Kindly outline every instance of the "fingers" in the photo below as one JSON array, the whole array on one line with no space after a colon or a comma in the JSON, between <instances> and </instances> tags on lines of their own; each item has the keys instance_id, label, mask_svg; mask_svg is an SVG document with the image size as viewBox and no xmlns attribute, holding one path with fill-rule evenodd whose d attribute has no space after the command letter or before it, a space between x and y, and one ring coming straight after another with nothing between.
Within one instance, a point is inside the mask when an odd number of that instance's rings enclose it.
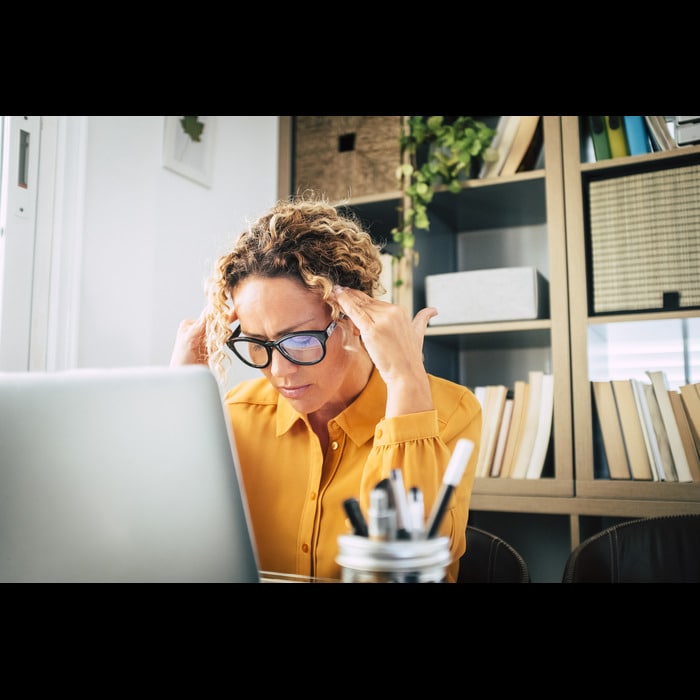
<instances>
[{"instance_id":1,"label":"fingers","mask_svg":"<svg viewBox=\"0 0 700 700\"><path fill-rule=\"evenodd\" d=\"M426 307L417 312L413 320L413 327L420 336L423 337L430 319L438 315L437 309L430 307Z\"/></svg>"},{"instance_id":2,"label":"fingers","mask_svg":"<svg viewBox=\"0 0 700 700\"><path fill-rule=\"evenodd\" d=\"M207 355L205 339L206 329L206 321L204 312L196 319L184 319L179 324L175 342L171 356L170 365L174 366L190 364L207 364Z\"/></svg>"},{"instance_id":3,"label":"fingers","mask_svg":"<svg viewBox=\"0 0 700 700\"><path fill-rule=\"evenodd\" d=\"M360 291L343 287L336 285L334 289L335 296L343 311L351 318L356 315L361 314L368 314L370 310L395 306L391 303L375 299ZM413 327L421 338L424 334L430 319L438 315L438 311L433 307L427 307L417 312L413 320Z\"/></svg>"},{"instance_id":4,"label":"fingers","mask_svg":"<svg viewBox=\"0 0 700 700\"><path fill-rule=\"evenodd\" d=\"M374 302L381 303L386 302L379 302L361 291L340 286L335 284L334 290L335 296L343 311L347 313L358 312L362 310L364 306Z\"/></svg>"}]
</instances>

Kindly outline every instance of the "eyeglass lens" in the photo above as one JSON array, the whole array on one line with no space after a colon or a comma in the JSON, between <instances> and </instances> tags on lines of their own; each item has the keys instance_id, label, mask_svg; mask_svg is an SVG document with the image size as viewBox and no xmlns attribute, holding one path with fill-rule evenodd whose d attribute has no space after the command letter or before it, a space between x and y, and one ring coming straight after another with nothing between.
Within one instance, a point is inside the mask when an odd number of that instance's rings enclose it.
<instances>
[{"instance_id":1,"label":"eyeglass lens","mask_svg":"<svg viewBox=\"0 0 700 700\"><path fill-rule=\"evenodd\" d=\"M288 358L300 363L309 364L317 362L323 357L324 349L320 340L313 336L306 335L288 337L279 343L279 347ZM252 364L264 366L268 363L270 348L253 341L242 342L239 340L236 345L237 350L244 353Z\"/></svg>"}]
</instances>

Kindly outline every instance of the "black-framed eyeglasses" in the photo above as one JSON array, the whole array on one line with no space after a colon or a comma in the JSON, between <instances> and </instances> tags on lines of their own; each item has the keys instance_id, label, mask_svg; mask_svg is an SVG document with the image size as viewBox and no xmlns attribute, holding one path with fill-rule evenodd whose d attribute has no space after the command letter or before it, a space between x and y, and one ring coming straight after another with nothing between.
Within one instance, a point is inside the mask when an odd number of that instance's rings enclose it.
<instances>
[{"instance_id":1,"label":"black-framed eyeglasses","mask_svg":"<svg viewBox=\"0 0 700 700\"><path fill-rule=\"evenodd\" d=\"M275 341L264 341L240 336L241 329L239 324L227 342L227 346L246 364L254 368L263 369L271 363L273 347L277 349L286 359L295 364L307 366L316 364L322 361L326 354L326 342L337 326L337 321L331 321L324 331L300 331L287 334Z\"/></svg>"}]
</instances>

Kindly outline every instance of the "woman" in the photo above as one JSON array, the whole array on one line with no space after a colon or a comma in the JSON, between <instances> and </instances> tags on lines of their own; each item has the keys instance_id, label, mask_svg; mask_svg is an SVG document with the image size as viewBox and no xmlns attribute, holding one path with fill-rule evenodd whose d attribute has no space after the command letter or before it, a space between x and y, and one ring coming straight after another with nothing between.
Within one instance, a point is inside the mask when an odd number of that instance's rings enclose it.
<instances>
[{"instance_id":1,"label":"woman","mask_svg":"<svg viewBox=\"0 0 700 700\"><path fill-rule=\"evenodd\" d=\"M370 491L395 468L401 468L406 488L417 486L423 493L426 514L430 512L457 439L468 438L476 445L438 534L449 536L453 559L446 580L456 581L459 559L466 547L465 533L482 421L480 403L466 387L427 374L423 364L422 348L426 325L438 311L429 307L418 312L412 322L402 307L374 298L381 294L379 248L355 220L345 217L325 201L300 197L280 202L241 234L232 250L219 258L207 285L208 305L198 319L181 322L170 365L207 362L223 383L232 357L260 369L264 377L242 381L224 396L240 461L261 570L340 579L342 574L336 562L338 535L349 532L343 502L350 497L358 497L363 512L367 514Z\"/></svg>"}]
</instances>

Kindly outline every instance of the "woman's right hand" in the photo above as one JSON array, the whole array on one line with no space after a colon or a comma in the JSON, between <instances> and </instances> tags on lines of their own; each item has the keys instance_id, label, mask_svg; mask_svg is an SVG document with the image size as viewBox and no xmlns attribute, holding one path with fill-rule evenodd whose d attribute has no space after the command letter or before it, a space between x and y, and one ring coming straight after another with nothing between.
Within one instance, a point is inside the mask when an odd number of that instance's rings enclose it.
<instances>
[{"instance_id":1,"label":"woman's right hand","mask_svg":"<svg viewBox=\"0 0 700 700\"><path fill-rule=\"evenodd\" d=\"M177 333L175 342L170 361L170 367L193 364L207 364L208 358L205 339L206 329L205 311L203 310L198 319L186 319L180 322Z\"/></svg>"}]
</instances>

